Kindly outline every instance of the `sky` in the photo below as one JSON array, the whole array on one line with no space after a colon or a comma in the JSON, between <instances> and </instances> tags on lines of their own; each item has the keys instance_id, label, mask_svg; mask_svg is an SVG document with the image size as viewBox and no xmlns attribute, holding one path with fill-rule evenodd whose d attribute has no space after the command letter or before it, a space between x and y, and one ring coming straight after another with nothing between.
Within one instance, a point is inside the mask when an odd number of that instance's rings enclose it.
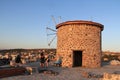
<instances>
[{"instance_id":1,"label":"sky","mask_svg":"<svg viewBox=\"0 0 120 80\"><path fill-rule=\"evenodd\" d=\"M102 50L105 51L120 51L120 36L119 38L120 32L120 0L0 0L0 49L6 49L23 48L27 49L46 48L56 48L57 44L57 37L54 39L50 46L48 46L48 45L55 35L54 33L56 33L55 32L45 28L47 27L56 30L55 25L60 23L63 22L73 20L86 20L100 23L104 25L104 29L102 32ZM47 34L54 34L54 35L51 35L47 36Z\"/></svg>"}]
</instances>

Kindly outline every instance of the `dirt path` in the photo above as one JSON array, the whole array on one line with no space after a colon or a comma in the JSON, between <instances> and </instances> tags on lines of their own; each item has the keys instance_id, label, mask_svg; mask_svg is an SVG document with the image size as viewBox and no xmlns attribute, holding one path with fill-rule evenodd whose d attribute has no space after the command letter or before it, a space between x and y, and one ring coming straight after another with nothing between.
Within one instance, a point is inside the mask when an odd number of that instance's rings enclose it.
<instances>
[{"instance_id":1,"label":"dirt path","mask_svg":"<svg viewBox=\"0 0 120 80\"><path fill-rule=\"evenodd\" d=\"M47 68L45 69L47 70L51 70L58 73L59 74L53 75L48 73L44 73L43 72L41 73L32 72L34 73L31 75L22 75L10 77L0 79L1 80L99 80L101 76L101 74L102 76L104 72L113 73L116 71L120 71L120 66L117 66L105 65L100 68L95 68L93 69L80 67L72 68L66 68L56 67L52 65L51 65ZM38 70L42 70L39 66L39 62L34 62L36 63L29 63L29 65L34 67L38 67ZM92 76L88 78L84 76L83 76L85 72L88 73L92 74L90 75ZM97 75L99 78L93 77Z\"/></svg>"}]
</instances>

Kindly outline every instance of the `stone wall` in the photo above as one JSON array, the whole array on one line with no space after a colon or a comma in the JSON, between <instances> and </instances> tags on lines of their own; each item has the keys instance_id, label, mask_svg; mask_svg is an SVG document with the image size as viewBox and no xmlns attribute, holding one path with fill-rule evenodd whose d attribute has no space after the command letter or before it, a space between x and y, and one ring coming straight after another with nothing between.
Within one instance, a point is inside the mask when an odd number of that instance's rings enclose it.
<instances>
[{"instance_id":1,"label":"stone wall","mask_svg":"<svg viewBox=\"0 0 120 80\"><path fill-rule=\"evenodd\" d=\"M101 32L103 28L102 27L104 26L100 27L98 26L100 25L92 25L96 23L94 23L90 24L84 21L83 25L81 22L83 21L78 21L78 23L75 22L77 21L74 21L70 23L69 24L65 22L65 23L62 24L64 25L58 25L57 28L58 29L57 32L57 57L61 56L63 58L62 61L63 61L62 64L63 67L72 67L73 65L73 51L78 50L82 51L82 67L91 67L89 68L100 67L101 65Z\"/></svg>"},{"instance_id":2,"label":"stone wall","mask_svg":"<svg viewBox=\"0 0 120 80\"><path fill-rule=\"evenodd\" d=\"M120 80L120 74L116 74L104 73L103 77L104 78L100 80Z\"/></svg>"}]
</instances>

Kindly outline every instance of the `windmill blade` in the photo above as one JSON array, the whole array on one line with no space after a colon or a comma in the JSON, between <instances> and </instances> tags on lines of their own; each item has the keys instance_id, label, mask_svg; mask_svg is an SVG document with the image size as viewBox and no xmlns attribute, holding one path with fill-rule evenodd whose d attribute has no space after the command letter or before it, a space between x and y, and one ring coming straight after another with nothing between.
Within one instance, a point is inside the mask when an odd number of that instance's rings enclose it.
<instances>
[{"instance_id":1,"label":"windmill blade","mask_svg":"<svg viewBox=\"0 0 120 80\"><path fill-rule=\"evenodd\" d=\"M56 21L53 15L51 16L53 21L55 24L56 25L57 25Z\"/></svg>"},{"instance_id":2,"label":"windmill blade","mask_svg":"<svg viewBox=\"0 0 120 80\"><path fill-rule=\"evenodd\" d=\"M63 22L62 21L62 19L60 15L59 17L59 23Z\"/></svg>"},{"instance_id":3,"label":"windmill blade","mask_svg":"<svg viewBox=\"0 0 120 80\"><path fill-rule=\"evenodd\" d=\"M56 34L48 44L48 46L50 46L52 42L53 42L56 37Z\"/></svg>"},{"instance_id":4,"label":"windmill blade","mask_svg":"<svg viewBox=\"0 0 120 80\"><path fill-rule=\"evenodd\" d=\"M50 33L52 34L47 34L47 36L51 35L55 35L57 33Z\"/></svg>"},{"instance_id":5,"label":"windmill blade","mask_svg":"<svg viewBox=\"0 0 120 80\"><path fill-rule=\"evenodd\" d=\"M46 27L46 29L56 32L57 31L48 27Z\"/></svg>"}]
</instances>

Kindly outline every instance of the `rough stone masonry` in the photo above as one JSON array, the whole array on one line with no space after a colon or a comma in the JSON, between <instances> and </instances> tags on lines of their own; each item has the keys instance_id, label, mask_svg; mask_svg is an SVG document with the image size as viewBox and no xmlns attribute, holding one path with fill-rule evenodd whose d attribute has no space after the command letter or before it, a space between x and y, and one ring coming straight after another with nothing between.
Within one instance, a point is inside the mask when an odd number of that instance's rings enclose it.
<instances>
[{"instance_id":1,"label":"rough stone masonry","mask_svg":"<svg viewBox=\"0 0 120 80\"><path fill-rule=\"evenodd\" d=\"M101 52L102 54L101 45L101 31L102 31L104 26L102 24L90 21L76 20L74 21L68 21L61 23L57 25L56 24L57 34L57 57L62 57L62 67L80 67L78 66L83 67L92 68L101 67Z\"/></svg>"}]
</instances>

